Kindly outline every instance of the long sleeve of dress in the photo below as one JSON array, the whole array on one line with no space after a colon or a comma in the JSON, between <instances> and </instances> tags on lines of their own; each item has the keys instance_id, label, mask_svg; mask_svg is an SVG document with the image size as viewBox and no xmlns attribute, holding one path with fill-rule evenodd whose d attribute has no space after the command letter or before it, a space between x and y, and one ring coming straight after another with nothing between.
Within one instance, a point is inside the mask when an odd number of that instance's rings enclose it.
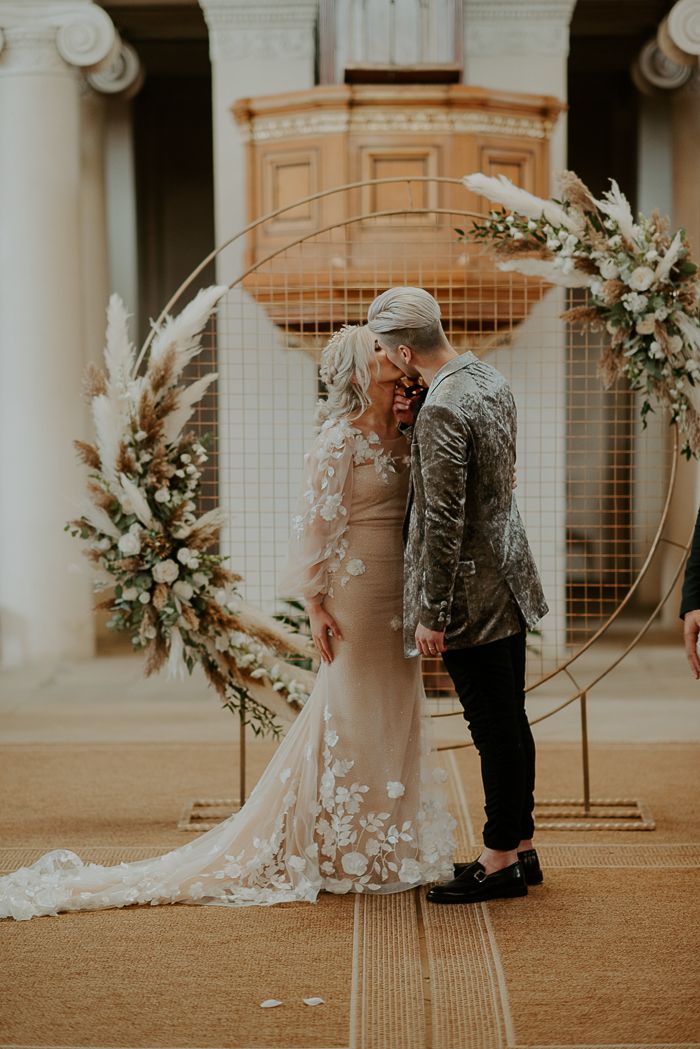
<instances>
[{"instance_id":1,"label":"long sleeve of dress","mask_svg":"<svg viewBox=\"0 0 700 1049\"><path fill-rule=\"evenodd\" d=\"M353 439L347 427L335 420L329 420L322 427L311 450L305 457L304 481L296 512L292 519L292 531L290 539L289 560L278 586L280 597L302 597L307 600L334 592L332 586L334 573L339 569L346 553L348 542L347 535L352 489Z\"/></svg>"}]
</instances>

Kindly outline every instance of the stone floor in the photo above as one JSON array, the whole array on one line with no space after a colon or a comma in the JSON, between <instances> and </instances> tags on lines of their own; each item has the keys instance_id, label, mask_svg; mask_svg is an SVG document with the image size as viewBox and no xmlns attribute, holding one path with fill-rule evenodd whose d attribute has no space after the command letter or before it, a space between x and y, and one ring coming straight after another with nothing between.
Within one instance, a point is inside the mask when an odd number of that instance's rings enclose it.
<instances>
[{"instance_id":1,"label":"stone floor","mask_svg":"<svg viewBox=\"0 0 700 1049\"><path fill-rule=\"evenodd\" d=\"M238 725L197 673L185 681L170 681L164 676L144 679L139 657L115 652L80 662L62 661L0 674L0 743L221 741L227 734L238 739ZM646 639L591 691L588 702L588 735L593 742L700 741L700 683L691 678L679 635L657 632ZM577 741L580 737L580 716L578 702L536 725L536 738L545 741ZM617 657L627 641L623 635L593 649L576 663L576 680L583 684L598 675ZM543 716L575 691L563 674L531 694L527 703L531 719ZM464 739L465 729L460 716L434 720L439 741L448 742ZM443 700L433 704L435 710L452 709Z\"/></svg>"}]
</instances>

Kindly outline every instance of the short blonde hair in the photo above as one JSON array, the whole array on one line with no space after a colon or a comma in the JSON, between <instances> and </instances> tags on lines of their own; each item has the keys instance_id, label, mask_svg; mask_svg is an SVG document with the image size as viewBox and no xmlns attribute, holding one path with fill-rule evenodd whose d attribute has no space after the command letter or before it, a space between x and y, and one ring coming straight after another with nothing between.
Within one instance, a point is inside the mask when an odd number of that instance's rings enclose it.
<instances>
[{"instance_id":1,"label":"short blonde hair","mask_svg":"<svg viewBox=\"0 0 700 1049\"><path fill-rule=\"evenodd\" d=\"M359 417L370 405L368 392L372 377L372 366L375 359L374 338L367 325L359 326L345 325L333 335L321 355L320 377L328 392L327 398L319 401L317 406L316 421L319 426L326 420L346 417L352 419Z\"/></svg>"},{"instance_id":2,"label":"short blonde hair","mask_svg":"<svg viewBox=\"0 0 700 1049\"><path fill-rule=\"evenodd\" d=\"M440 306L434 297L422 288L404 286L389 289L375 298L368 309L368 328L376 335L381 335L383 343L393 350L402 344L421 353L429 352L442 346L446 340L442 326Z\"/></svg>"}]
</instances>

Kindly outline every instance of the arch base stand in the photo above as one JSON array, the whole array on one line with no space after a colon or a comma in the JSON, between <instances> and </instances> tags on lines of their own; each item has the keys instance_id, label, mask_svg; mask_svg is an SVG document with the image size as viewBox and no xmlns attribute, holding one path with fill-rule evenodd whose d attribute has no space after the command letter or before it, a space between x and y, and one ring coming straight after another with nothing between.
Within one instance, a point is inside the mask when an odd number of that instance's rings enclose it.
<instances>
[{"instance_id":1,"label":"arch base stand","mask_svg":"<svg viewBox=\"0 0 700 1049\"><path fill-rule=\"evenodd\" d=\"M645 802L638 800L611 798L598 799L580 800L565 799L536 801L534 815L536 830L605 831L653 831L656 825Z\"/></svg>"}]
</instances>

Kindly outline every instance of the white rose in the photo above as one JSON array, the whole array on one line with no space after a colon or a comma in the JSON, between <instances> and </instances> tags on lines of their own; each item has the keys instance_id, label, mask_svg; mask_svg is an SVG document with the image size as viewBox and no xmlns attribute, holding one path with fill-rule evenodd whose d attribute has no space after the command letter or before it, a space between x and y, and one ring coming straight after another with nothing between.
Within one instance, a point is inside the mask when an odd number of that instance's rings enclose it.
<instances>
[{"instance_id":1,"label":"white rose","mask_svg":"<svg viewBox=\"0 0 700 1049\"><path fill-rule=\"evenodd\" d=\"M398 877L401 882L414 883L420 880L422 875L421 868L418 862L413 859L404 859L398 873Z\"/></svg>"},{"instance_id":2,"label":"white rose","mask_svg":"<svg viewBox=\"0 0 700 1049\"><path fill-rule=\"evenodd\" d=\"M612 258L606 258L600 266L600 274L607 280L616 279L619 275L619 268Z\"/></svg>"},{"instance_id":3,"label":"white rose","mask_svg":"<svg viewBox=\"0 0 700 1049\"><path fill-rule=\"evenodd\" d=\"M194 589L191 584L183 580L179 580L173 584L173 589L174 593L183 600L188 601L193 597Z\"/></svg>"},{"instance_id":4,"label":"white rose","mask_svg":"<svg viewBox=\"0 0 700 1049\"><path fill-rule=\"evenodd\" d=\"M366 856L357 852L351 852L342 856L342 868L345 873L352 876L362 876L365 872L368 866L368 860Z\"/></svg>"},{"instance_id":5,"label":"white rose","mask_svg":"<svg viewBox=\"0 0 700 1049\"><path fill-rule=\"evenodd\" d=\"M192 577L193 583L199 588L206 586L208 581L208 577L203 573L199 572L195 572Z\"/></svg>"},{"instance_id":6,"label":"white rose","mask_svg":"<svg viewBox=\"0 0 700 1049\"><path fill-rule=\"evenodd\" d=\"M106 537L99 540L93 544L95 549L104 552L110 549L112 545L112 540Z\"/></svg>"},{"instance_id":7,"label":"white rose","mask_svg":"<svg viewBox=\"0 0 700 1049\"><path fill-rule=\"evenodd\" d=\"M405 787L401 782L395 781L388 781L386 787L388 798L394 799L402 797L405 793Z\"/></svg>"},{"instance_id":8,"label":"white rose","mask_svg":"<svg viewBox=\"0 0 700 1049\"><path fill-rule=\"evenodd\" d=\"M180 457L181 461L187 463L191 462L191 457L188 453L184 453L180 455Z\"/></svg>"},{"instance_id":9,"label":"white rose","mask_svg":"<svg viewBox=\"0 0 700 1049\"><path fill-rule=\"evenodd\" d=\"M170 498L170 491L166 488L159 488L155 493L154 497L157 502L163 504L169 502Z\"/></svg>"},{"instance_id":10,"label":"white rose","mask_svg":"<svg viewBox=\"0 0 700 1049\"><path fill-rule=\"evenodd\" d=\"M150 592L145 591L140 594L139 599L140 603L144 604L148 604L150 601Z\"/></svg>"},{"instance_id":11,"label":"white rose","mask_svg":"<svg viewBox=\"0 0 700 1049\"><path fill-rule=\"evenodd\" d=\"M138 589L135 587L128 587L123 589L122 594L122 598L128 601L136 600L138 596Z\"/></svg>"},{"instance_id":12,"label":"white rose","mask_svg":"<svg viewBox=\"0 0 700 1049\"><path fill-rule=\"evenodd\" d=\"M138 535L134 533L128 532L121 536L118 542L118 547L121 553L127 556L134 556L141 552L141 543Z\"/></svg>"},{"instance_id":13,"label":"white rose","mask_svg":"<svg viewBox=\"0 0 700 1049\"><path fill-rule=\"evenodd\" d=\"M179 574L179 568L175 561L171 559L167 559L155 565L152 570L152 575L156 582L161 583L173 583L177 578Z\"/></svg>"},{"instance_id":14,"label":"white rose","mask_svg":"<svg viewBox=\"0 0 700 1049\"><path fill-rule=\"evenodd\" d=\"M637 291L646 291L652 284L654 280L654 271L646 266L640 266L634 269L627 282L630 287Z\"/></svg>"},{"instance_id":15,"label":"white rose","mask_svg":"<svg viewBox=\"0 0 700 1049\"><path fill-rule=\"evenodd\" d=\"M180 563L186 566L192 556L192 552L188 547L183 547L178 550L177 554L177 558Z\"/></svg>"},{"instance_id":16,"label":"white rose","mask_svg":"<svg viewBox=\"0 0 700 1049\"><path fill-rule=\"evenodd\" d=\"M649 350L649 354L652 358L659 359L663 359L664 355L663 350L659 342L654 339L650 344Z\"/></svg>"},{"instance_id":17,"label":"white rose","mask_svg":"<svg viewBox=\"0 0 700 1049\"><path fill-rule=\"evenodd\" d=\"M683 344L682 338L678 335L674 335L669 337L669 349L671 353L676 354L680 352L682 348Z\"/></svg>"},{"instance_id":18,"label":"white rose","mask_svg":"<svg viewBox=\"0 0 700 1049\"><path fill-rule=\"evenodd\" d=\"M647 296L639 293L633 292L627 294L622 297L622 301L628 310L634 313L641 313L646 307L648 303L648 299Z\"/></svg>"}]
</instances>

